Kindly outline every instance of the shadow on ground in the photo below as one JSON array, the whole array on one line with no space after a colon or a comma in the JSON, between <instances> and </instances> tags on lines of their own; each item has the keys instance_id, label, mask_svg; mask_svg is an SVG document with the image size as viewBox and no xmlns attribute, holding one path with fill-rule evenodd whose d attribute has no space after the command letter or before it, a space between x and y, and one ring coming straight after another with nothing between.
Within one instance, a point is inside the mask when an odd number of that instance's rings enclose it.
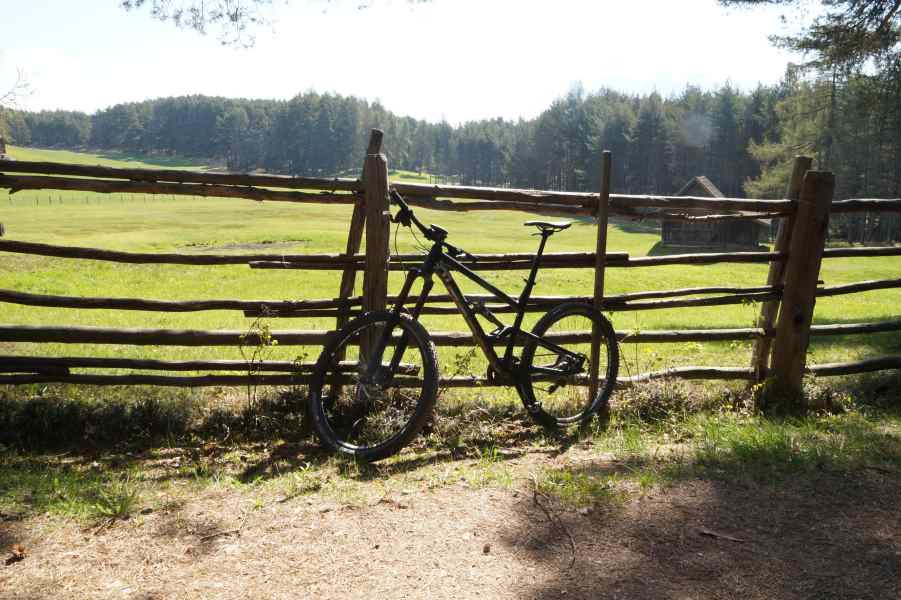
<instances>
[{"instance_id":1,"label":"shadow on ground","mask_svg":"<svg viewBox=\"0 0 901 600\"><path fill-rule=\"evenodd\" d=\"M877 599L901 597L901 515L898 510L901 493L901 435L883 428L879 419L824 417L816 421L765 421L759 430L717 432L712 424L691 457L648 454L617 459L594 457L552 471L551 481L579 484L581 493L574 504L571 496L542 495L522 500L502 539L530 562L537 573L550 571L552 575L523 586L517 597L533 599L558 598L759 598ZM627 499L612 494L605 482L630 480L633 490ZM639 491L637 483L646 472L653 485ZM890 414L897 419L897 405Z\"/></svg>"},{"instance_id":2,"label":"shadow on ground","mask_svg":"<svg viewBox=\"0 0 901 600\"><path fill-rule=\"evenodd\" d=\"M622 506L596 510L586 516L570 512L560 518L576 544L575 563L569 568L568 535L526 501L517 522L512 523L506 542L523 550L534 566L551 567L553 575L520 591L520 598L786 598L898 598L901 588L897 575L901 568L897 499L901 490L901 478L870 471L851 473L814 473L784 481L778 488L749 480L699 480L676 483L668 489Z\"/></svg>"}]
</instances>

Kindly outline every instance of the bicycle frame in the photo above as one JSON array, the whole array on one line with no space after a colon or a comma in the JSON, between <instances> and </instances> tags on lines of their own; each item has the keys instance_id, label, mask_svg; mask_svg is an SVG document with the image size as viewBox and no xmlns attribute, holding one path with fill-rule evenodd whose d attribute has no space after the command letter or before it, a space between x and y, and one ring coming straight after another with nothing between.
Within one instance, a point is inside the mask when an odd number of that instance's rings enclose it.
<instances>
[{"instance_id":1,"label":"bicycle frame","mask_svg":"<svg viewBox=\"0 0 901 600\"><path fill-rule=\"evenodd\" d=\"M489 381L500 377L514 384L527 375L520 370L512 350L519 339L534 340L539 345L554 352L578 359L577 354L521 329L526 307L534 287L540 261L549 233L541 232L541 242L532 263L529 276L518 300L505 293L444 251L443 242L435 242L422 264L409 270L403 286L391 311L399 315L404 309L416 279L423 278L423 287L410 314L414 319L418 319L434 285L433 275L437 275L463 317L475 340L489 362ZM475 304L469 300L459 287L451 274L451 270L456 270L485 290L491 293L494 299L515 309L515 318L512 326L503 325L486 307L478 311ZM370 367L375 368L388 343L390 333L386 331L377 344ZM406 348L406 339L402 339L395 350L391 363L390 374L396 370ZM551 375L565 375L566 373L552 367L533 367L531 372ZM478 314L493 322L499 328L487 334L477 319ZM502 359L495 350L495 343L506 339L506 346Z\"/></svg>"}]
</instances>

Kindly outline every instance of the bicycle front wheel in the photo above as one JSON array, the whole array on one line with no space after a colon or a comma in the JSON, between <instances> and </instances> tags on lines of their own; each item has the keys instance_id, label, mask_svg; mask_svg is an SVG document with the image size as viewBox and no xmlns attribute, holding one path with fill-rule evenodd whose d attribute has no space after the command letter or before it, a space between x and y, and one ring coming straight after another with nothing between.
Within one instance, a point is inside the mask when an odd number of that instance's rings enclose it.
<instances>
[{"instance_id":1,"label":"bicycle front wheel","mask_svg":"<svg viewBox=\"0 0 901 600\"><path fill-rule=\"evenodd\" d=\"M546 427L556 428L584 422L606 405L615 385L619 364L618 347L612 325L601 313L588 304L563 304L546 313L536 324L532 332L538 339L532 338L525 344L521 359L521 378L518 389L522 400L533 419ZM591 337L594 330L598 332L600 341L596 353L597 383L593 391L590 380L592 371L592 346Z\"/></svg>"},{"instance_id":2,"label":"bicycle front wheel","mask_svg":"<svg viewBox=\"0 0 901 600\"><path fill-rule=\"evenodd\" d=\"M408 315L377 311L361 315L337 332L324 348L311 379L308 410L317 434L324 445L337 452L348 454L366 461L376 461L394 454L410 442L422 428L434 408L438 389L438 368L435 348L426 330Z\"/></svg>"}]
</instances>

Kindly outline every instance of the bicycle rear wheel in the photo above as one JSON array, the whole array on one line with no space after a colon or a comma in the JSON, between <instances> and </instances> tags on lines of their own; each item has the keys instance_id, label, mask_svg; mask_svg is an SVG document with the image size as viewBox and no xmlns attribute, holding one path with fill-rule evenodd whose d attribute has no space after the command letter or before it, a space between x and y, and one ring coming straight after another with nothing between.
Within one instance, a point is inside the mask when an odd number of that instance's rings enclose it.
<instances>
[{"instance_id":1,"label":"bicycle rear wheel","mask_svg":"<svg viewBox=\"0 0 901 600\"><path fill-rule=\"evenodd\" d=\"M366 461L376 461L394 454L411 441L422 428L434 408L438 387L438 366L434 345L425 329L407 315L396 315L384 310L363 314L337 332L324 348L311 379L308 410L317 433L322 443L334 451L351 455Z\"/></svg>"},{"instance_id":2,"label":"bicycle rear wheel","mask_svg":"<svg viewBox=\"0 0 901 600\"><path fill-rule=\"evenodd\" d=\"M612 325L600 312L586 304L574 303L559 306L546 313L536 324L532 332L540 341L532 338L525 344L521 358L522 378L518 386L520 397L534 420L547 427L556 428L584 422L606 405L615 385L619 363L618 348ZM591 393L590 381L592 354L591 332L596 328L601 336L597 356L598 378L595 393Z\"/></svg>"}]
</instances>

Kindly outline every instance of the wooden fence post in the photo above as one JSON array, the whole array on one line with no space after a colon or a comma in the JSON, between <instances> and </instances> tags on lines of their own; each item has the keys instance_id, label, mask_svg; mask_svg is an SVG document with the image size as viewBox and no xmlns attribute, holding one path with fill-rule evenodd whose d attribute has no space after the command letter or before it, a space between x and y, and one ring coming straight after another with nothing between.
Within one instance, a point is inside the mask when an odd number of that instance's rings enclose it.
<instances>
[{"instance_id":1,"label":"wooden fence post","mask_svg":"<svg viewBox=\"0 0 901 600\"><path fill-rule=\"evenodd\" d=\"M363 304L364 311L385 309L387 302L387 287L390 231L388 174L386 157L382 154L371 154L366 157L364 169L364 181L366 228L366 241Z\"/></svg>"},{"instance_id":2,"label":"wooden fence post","mask_svg":"<svg viewBox=\"0 0 901 600\"><path fill-rule=\"evenodd\" d=\"M766 377L772 342L772 338L758 338L755 342L753 347L751 365L758 383L763 381ZM785 195L786 199L797 201L800 196L801 188L805 173L810 169L812 162L811 157L795 156L791 177ZM796 218L797 211L789 216L780 220L773 250L779 253L788 253L792 232ZM774 325L780 304L779 299L762 302L760 313L757 322L757 327L767 330L771 329ZM779 287L784 286L787 261L772 261L770 265L766 285Z\"/></svg>"},{"instance_id":3,"label":"wooden fence post","mask_svg":"<svg viewBox=\"0 0 901 600\"><path fill-rule=\"evenodd\" d=\"M351 219L345 255L352 256L360 251L366 217L366 209L365 196L360 196L355 203ZM349 266L343 271L340 285L338 299L346 299L353 295L356 279L356 270L355 266ZM367 156L380 154L383 137L383 131L376 129L372 129L367 150ZM337 317L336 329L340 329L350 320L346 314L342 314ZM366 165L364 160L363 171L360 179L365 183L366 179Z\"/></svg>"},{"instance_id":4,"label":"wooden fence post","mask_svg":"<svg viewBox=\"0 0 901 600\"><path fill-rule=\"evenodd\" d=\"M609 207L609 199L611 184L611 151L604 151L602 155L600 189L598 200L595 210L597 228L593 304L596 309L600 311L603 307L604 285ZM597 392L599 369L598 363L600 356L600 332L597 327L593 327L592 337L589 388L590 397L594 397Z\"/></svg>"},{"instance_id":5,"label":"wooden fence post","mask_svg":"<svg viewBox=\"0 0 901 600\"><path fill-rule=\"evenodd\" d=\"M826 237L830 210L834 188L834 175L829 172L808 171L804 178L790 242L782 301L777 323L771 367L773 382L768 392L775 401L784 403L786 407L803 401L802 384L811 325L816 298L817 283Z\"/></svg>"}]
</instances>

